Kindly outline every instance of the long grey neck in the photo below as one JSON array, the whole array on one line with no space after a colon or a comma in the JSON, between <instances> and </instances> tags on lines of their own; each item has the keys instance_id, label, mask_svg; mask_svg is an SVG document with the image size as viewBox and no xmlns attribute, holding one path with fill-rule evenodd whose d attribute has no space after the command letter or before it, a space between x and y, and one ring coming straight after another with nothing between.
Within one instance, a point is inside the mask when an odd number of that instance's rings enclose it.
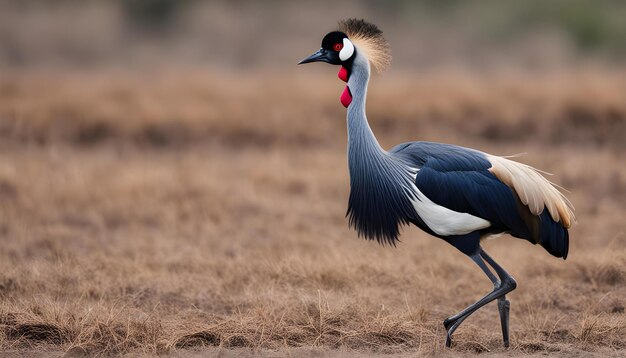
<instances>
[{"instance_id":1,"label":"long grey neck","mask_svg":"<svg viewBox=\"0 0 626 358\"><path fill-rule=\"evenodd\" d=\"M394 244L399 234L399 226L409 222L417 216L411 202L414 193L410 192L415 172L410 167L392 154L382 149L375 137L368 123L365 112L366 97L368 81L370 76L370 68L368 60L357 51L350 74L348 83L352 96L352 101L348 108L347 118L348 134L348 160L350 175L350 195L348 205L349 224L358 230L359 234L369 239L375 239L380 242Z\"/></svg>"},{"instance_id":2,"label":"long grey neck","mask_svg":"<svg viewBox=\"0 0 626 358\"><path fill-rule=\"evenodd\" d=\"M352 101L347 110L348 142L348 149L349 161L353 164L355 160L362 159L362 156L375 157L385 156L386 153L379 144L371 129L367 120L365 109L368 83L370 76L370 68L369 61L357 51L349 78L348 83L352 96Z\"/></svg>"}]
</instances>

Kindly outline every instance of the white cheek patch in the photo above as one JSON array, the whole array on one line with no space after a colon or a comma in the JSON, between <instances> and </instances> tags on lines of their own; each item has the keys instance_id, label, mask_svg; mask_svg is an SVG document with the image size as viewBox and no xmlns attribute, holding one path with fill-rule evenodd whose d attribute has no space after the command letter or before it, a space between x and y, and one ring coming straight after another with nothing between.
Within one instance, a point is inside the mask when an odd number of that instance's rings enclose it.
<instances>
[{"instance_id":1,"label":"white cheek patch","mask_svg":"<svg viewBox=\"0 0 626 358\"><path fill-rule=\"evenodd\" d=\"M341 51L339 53L339 57L341 61L345 61L347 60L353 55L354 51L354 46L350 40L344 37L343 42L343 47Z\"/></svg>"}]
</instances>

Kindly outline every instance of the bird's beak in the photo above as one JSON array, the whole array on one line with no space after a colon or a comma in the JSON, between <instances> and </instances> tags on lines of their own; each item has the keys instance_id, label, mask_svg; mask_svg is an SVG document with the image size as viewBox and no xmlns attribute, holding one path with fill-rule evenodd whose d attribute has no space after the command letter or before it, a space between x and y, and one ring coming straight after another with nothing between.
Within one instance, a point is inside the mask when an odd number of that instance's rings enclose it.
<instances>
[{"instance_id":1,"label":"bird's beak","mask_svg":"<svg viewBox=\"0 0 626 358\"><path fill-rule=\"evenodd\" d=\"M332 60L328 52L323 48L321 49L310 56L300 61L298 64L303 64L315 62L322 62L331 63Z\"/></svg>"}]
</instances>

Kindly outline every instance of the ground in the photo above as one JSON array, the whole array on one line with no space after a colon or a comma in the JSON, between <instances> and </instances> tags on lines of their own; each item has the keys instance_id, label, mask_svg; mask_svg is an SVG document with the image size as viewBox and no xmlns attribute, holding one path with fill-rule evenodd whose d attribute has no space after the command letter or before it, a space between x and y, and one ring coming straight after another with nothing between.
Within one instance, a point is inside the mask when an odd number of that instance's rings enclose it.
<instances>
[{"instance_id":1,"label":"ground","mask_svg":"<svg viewBox=\"0 0 626 358\"><path fill-rule=\"evenodd\" d=\"M626 168L624 161L626 124L625 75L592 68L588 72L544 75L439 73L374 77L367 108L373 129L384 147L411 140L433 140L469 146L502 156L526 152L518 160L555 174L549 178L567 189L578 219L571 231L570 254L566 261L552 257L540 247L506 236L483 243L486 250L516 278L519 287L511 294L511 349L503 349L496 305L490 304L473 315L455 332L453 348L445 349L442 321L490 291L491 283L469 259L444 242L408 227L395 248L360 239L347 225L345 214L349 186L346 158L345 111L337 101L343 85L328 71L289 75L219 74L210 72L108 73L71 72L7 73L0 80L0 346L3 356L126 354L133 356L168 354L177 357L212 356L413 356L417 355L472 356L622 356L626 354L626 221Z\"/></svg>"}]
</instances>

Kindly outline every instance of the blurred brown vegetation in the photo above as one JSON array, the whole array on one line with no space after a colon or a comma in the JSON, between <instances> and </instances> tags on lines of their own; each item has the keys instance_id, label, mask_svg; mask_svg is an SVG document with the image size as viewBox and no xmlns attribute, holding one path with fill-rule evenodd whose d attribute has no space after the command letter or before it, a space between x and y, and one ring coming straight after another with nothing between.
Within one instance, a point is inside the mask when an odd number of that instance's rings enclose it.
<instances>
[{"instance_id":1,"label":"blurred brown vegetation","mask_svg":"<svg viewBox=\"0 0 626 358\"><path fill-rule=\"evenodd\" d=\"M272 73L220 74L208 71L164 71L157 75L107 71L95 73L54 72L31 74L19 71L0 79L0 135L3 145L45 145L59 142L86 146L126 143L150 147L177 147L208 143L234 148L245 147L342 145L345 137L344 111L337 103L338 82L332 80L332 70L325 71L322 77L293 72ZM623 136L626 131L626 72L596 69L572 72L554 72L544 75L531 75L506 71L480 75L459 69L374 78L369 101L369 115L383 142L408 141L418 136L424 140L482 140L495 143L522 143L529 140L558 145L563 143L619 152L625 150Z\"/></svg>"},{"instance_id":2,"label":"blurred brown vegetation","mask_svg":"<svg viewBox=\"0 0 626 358\"><path fill-rule=\"evenodd\" d=\"M201 2L189 0L178 6L166 1L142 2L7 1L0 4L0 245L0 355L149 355L348 356L396 354L407 355L618 356L626 351L626 168L624 164L626 124L626 77L619 45L613 42L622 32L612 18L621 12L622 3L573 1L566 14L557 11L565 2L507 2L480 2L482 7L461 2L377 2L307 3ZM502 347L496 306L490 305L476 313L459 328L452 350L443 350L443 320L491 289L483 274L451 246L409 227L396 249L357 239L344 219L348 190L345 111L337 101L343 86L330 66L295 67L296 61L318 48L321 37L341 16L364 16L378 20L390 39L398 66L388 73L372 79L368 102L370 123L384 148L408 140L431 140L465 145L499 155L528 153L516 159L556 175L549 178L567 189L579 221L572 229L570 255L566 261L553 258L541 248L506 236L486 243L486 247L515 277L520 285L511 295L512 348L507 353ZM491 36L504 31L504 41Z\"/></svg>"}]
</instances>

